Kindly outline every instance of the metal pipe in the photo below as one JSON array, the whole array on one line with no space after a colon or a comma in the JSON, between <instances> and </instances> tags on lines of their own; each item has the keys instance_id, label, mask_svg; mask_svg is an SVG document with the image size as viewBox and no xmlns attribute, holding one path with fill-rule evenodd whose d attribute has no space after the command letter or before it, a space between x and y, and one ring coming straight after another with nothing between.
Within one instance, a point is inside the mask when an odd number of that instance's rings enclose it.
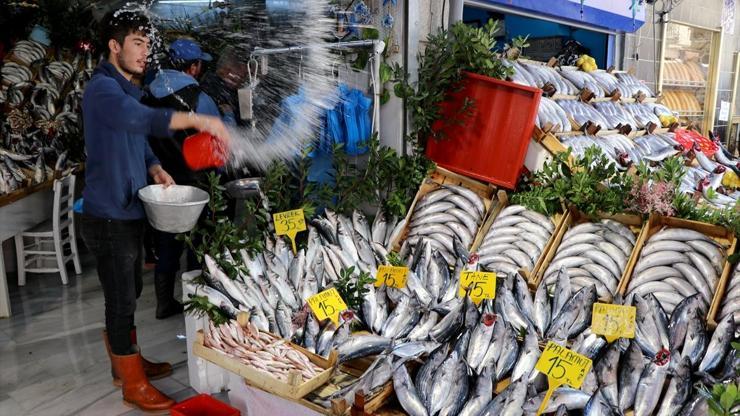
<instances>
[{"instance_id":1,"label":"metal pipe","mask_svg":"<svg viewBox=\"0 0 740 416\"><path fill-rule=\"evenodd\" d=\"M450 0L449 9L448 28L452 27L455 23L463 19L463 12L465 1L463 0Z\"/></svg>"},{"instance_id":2,"label":"metal pipe","mask_svg":"<svg viewBox=\"0 0 740 416\"><path fill-rule=\"evenodd\" d=\"M504 13L513 14L536 19L549 21L562 24L573 27L601 33L612 34L617 34L617 31L610 30L587 25L581 24L551 16L545 16L500 5L494 5L482 0L464 0L465 5L474 7L476 8Z\"/></svg>"},{"instance_id":3,"label":"metal pipe","mask_svg":"<svg viewBox=\"0 0 740 416\"><path fill-rule=\"evenodd\" d=\"M341 42L298 46L279 48L256 48L252 51L251 56L260 56L280 54L312 49L324 48L339 49L374 46L379 40L360 40L358 41Z\"/></svg>"}]
</instances>

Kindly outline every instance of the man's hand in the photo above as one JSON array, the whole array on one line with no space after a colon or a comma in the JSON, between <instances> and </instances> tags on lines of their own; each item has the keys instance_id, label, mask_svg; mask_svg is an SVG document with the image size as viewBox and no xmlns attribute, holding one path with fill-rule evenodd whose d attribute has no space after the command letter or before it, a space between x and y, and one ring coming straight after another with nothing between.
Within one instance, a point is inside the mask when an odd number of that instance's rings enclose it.
<instances>
[{"instance_id":1,"label":"man's hand","mask_svg":"<svg viewBox=\"0 0 740 416\"><path fill-rule=\"evenodd\" d=\"M219 139L225 149L228 149L231 138L229 131L223 122L220 117L199 114L180 112L173 113L169 128L173 130L195 129L202 132L206 132L214 136Z\"/></svg>"},{"instance_id":2,"label":"man's hand","mask_svg":"<svg viewBox=\"0 0 740 416\"><path fill-rule=\"evenodd\" d=\"M171 176L159 165L154 165L149 169L149 173L152 178L156 184L162 185L166 188L170 186L175 184L175 183Z\"/></svg>"}]
</instances>

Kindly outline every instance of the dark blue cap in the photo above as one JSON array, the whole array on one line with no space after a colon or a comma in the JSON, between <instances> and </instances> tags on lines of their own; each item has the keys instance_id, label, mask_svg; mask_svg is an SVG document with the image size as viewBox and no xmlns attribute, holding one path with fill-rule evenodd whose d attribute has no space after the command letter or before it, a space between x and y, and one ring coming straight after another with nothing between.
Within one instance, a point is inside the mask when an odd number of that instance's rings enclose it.
<instances>
[{"instance_id":1,"label":"dark blue cap","mask_svg":"<svg viewBox=\"0 0 740 416\"><path fill-rule=\"evenodd\" d=\"M177 39L170 45L169 50L170 58L174 60L183 61L192 61L194 60L211 61L212 59L211 55L202 51L201 47L194 41L187 39Z\"/></svg>"}]
</instances>

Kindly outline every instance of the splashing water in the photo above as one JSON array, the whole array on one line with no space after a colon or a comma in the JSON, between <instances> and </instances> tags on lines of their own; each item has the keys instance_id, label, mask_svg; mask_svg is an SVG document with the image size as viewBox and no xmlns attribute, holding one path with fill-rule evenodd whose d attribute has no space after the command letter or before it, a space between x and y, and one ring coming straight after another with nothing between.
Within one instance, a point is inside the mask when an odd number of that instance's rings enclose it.
<instances>
[{"instance_id":1,"label":"splashing water","mask_svg":"<svg viewBox=\"0 0 740 416\"><path fill-rule=\"evenodd\" d=\"M275 161L295 161L319 135L325 110L335 107L339 99L333 69L336 59L330 48L335 21L329 15L329 0L302 0L274 1L252 0L229 11L228 18L239 21L242 30L235 32L216 27L196 28L204 36L214 36L236 49L242 62L259 62L258 78L252 81L254 119L249 127L238 127L231 129L232 139L230 144L227 166L234 170L245 167L263 170ZM251 52L256 48L289 48L298 47L302 50L268 56L267 74L263 73L263 61L257 57L252 59ZM152 0L142 3L128 3L119 11L128 10L146 14L156 26L161 26L163 19L151 12ZM162 35L155 29L151 32L150 39L153 51L164 50ZM160 69L156 55L152 53L149 63ZM175 92L168 84L167 90Z\"/></svg>"}]
</instances>

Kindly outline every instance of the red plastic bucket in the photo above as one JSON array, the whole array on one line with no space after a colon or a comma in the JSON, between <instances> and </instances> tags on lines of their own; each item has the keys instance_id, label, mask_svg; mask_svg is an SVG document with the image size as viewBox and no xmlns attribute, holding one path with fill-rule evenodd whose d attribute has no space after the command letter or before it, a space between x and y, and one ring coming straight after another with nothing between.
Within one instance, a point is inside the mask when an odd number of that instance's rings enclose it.
<instances>
[{"instance_id":1,"label":"red plastic bucket","mask_svg":"<svg viewBox=\"0 0 740 416\"><path fill-rule=\"evenodd\" d=\"M208 133L204 132L199 132L184 139L182 151L184 159L189 168L195 171L206 169L223 167L226 161L228 152L222 141Z\"/></svg>"},{"instance_id":2,"label":"red plastic bucket","mask_svg":"<svg viewBox=\"0 0 740 416\"><path fill-rule=\"evenodd\" d=\"M442 118L431 127L435 133L442 134L441 139L431 138L427 142L426 155L441 167L464 175L511 189L515 188L521 174L529 143L532 136L542 90L471 73L465 73L461 88L449 94L448 100L440 105Z\"/></svg>"},{"instance_id":3,"label":"red plastic bucket","mask_svg":"<svg viewBox=\"0 0 740 416\"><path fill-rule=\"evenodd\" d=\"M200 394L176 404L170 410L171 416L240 416L240 411L226 404L215 399L209 395L205 394Z\"/></svg>"}]
</instances>

